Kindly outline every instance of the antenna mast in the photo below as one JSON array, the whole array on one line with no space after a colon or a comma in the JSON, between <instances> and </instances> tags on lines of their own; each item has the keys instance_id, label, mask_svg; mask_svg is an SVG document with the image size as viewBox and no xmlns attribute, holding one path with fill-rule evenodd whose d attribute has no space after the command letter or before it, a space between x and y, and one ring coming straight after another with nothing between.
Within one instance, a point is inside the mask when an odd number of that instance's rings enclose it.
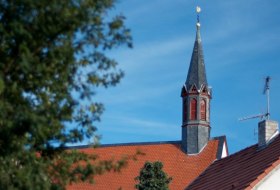
<instances>
[{"instance_id":1,"label":"antenna mast","mask_svg":"<svg viewBox=\"0 0 280 190\"><path fill-rule=\"evenodd\" d=\"M270 81L271 79L268 75L265 80L265 84L263 94L266 94L267 98L267 108L266 119L269 120L270 114Z\"/></svg>"},{"instance_id":2,"label":"antenna mast","mask_svg":"<svg viewBox=\"0 0 280 190\"><path fill-rule=\"evenodd\" d=\"M262 118L260 119L266 118L264 119L269 120L270 116L270 83L271 77L269 76L268 75L265 79L265 84L263 92L263 94L266 94L267 98L267 109L266 113L262 114L255 115L247 117L240 118L239 121L250 120L248 119Z\"/></svg>"}]
</instances>

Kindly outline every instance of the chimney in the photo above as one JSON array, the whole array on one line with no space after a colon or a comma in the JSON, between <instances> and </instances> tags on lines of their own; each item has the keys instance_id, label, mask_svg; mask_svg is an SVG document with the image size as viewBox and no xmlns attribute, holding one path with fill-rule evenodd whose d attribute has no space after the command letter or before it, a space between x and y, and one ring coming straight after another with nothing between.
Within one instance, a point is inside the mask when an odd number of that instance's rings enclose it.
<instances>
[{"instance_id":1,"label":"chimney","mask_svg":"<svg viewBox=\"0 0 280 190\"><path fill-rule=\"evenodd\" d=\"M268 145L271 141L279 132L278 127L278 122L276 121L268 120L264 120L260 122L259 121L258 128L258 146L261 147Z\"/></svg>"}]
</instances>

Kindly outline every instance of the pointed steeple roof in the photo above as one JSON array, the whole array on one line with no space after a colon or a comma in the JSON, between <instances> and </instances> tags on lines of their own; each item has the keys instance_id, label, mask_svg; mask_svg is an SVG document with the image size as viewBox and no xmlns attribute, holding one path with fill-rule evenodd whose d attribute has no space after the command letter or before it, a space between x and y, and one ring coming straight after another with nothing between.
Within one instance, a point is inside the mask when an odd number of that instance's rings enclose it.
<instances>
[{"instance_id":1,"label":"pointed steeple roof","mask_svg":"<svg viewBox=\"0 0 280 190\"><path fill-rule=\"evenodd\" d=\"M187 90L193 85L196 85L197 88L200 89L202 85L208 86L207 85L207 81L205 68L203 52L202 43L200 33L200 24L198 21L197 25L196 38L194 45L192 56L190 63L190 65L186 82L185 83Z\"/></svg>"}]
</instances>

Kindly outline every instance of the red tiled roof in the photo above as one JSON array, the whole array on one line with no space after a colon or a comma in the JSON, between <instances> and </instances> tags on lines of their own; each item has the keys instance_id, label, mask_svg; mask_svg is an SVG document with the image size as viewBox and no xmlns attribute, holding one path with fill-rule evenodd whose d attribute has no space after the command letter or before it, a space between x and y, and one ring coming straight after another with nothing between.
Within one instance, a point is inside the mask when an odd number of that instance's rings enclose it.
<instances>
[{"instance_id":1,"label":"red tiled roof","mask_svg":"<svg viewBox=\"0 0 280 190\"><path fill-rule=\"evenodd\" d=\"M271 171L280 164L280 135L278 135L271 144L266 147L262 149L258 148L257 144L240 151L232 155L220 160L216 161L207 168L194 182L190 184L186 190L210 190L217 189L221 190L223 189L232 190L251 189L267 175Z\"/></svg>"},{"instance_id":2,"label":"red tiled roof","mask_svg":"<svg viewBox=\"0 0 280 190\"><path fill-rule=\"evenodd\" d=\"M138 149L146 155L140 155L136 161L129 161L128 166L122 169L120 173L111 172L95 177L95 184L82 183L78 184L73 184L67 187L68 190L112 190L110 189L116 190L121 187L124 190L132 190L137 182L133 179L138 176L141 169L146 161L161 161L164 166L163 170L173 179L170 185L170 190L182 190L212 163L216 158L218 151L219 140L215 139L210 141L201 153L197 155L188 155L183 152L180 147L180 142L172 143L146 144L124 145L94 148L85 148L80 150L90 154L94 153L99 155L101 160L109 159L113 158L117 159L121 157L121 155L134 155Z\"/></svg>"}]
</instances>

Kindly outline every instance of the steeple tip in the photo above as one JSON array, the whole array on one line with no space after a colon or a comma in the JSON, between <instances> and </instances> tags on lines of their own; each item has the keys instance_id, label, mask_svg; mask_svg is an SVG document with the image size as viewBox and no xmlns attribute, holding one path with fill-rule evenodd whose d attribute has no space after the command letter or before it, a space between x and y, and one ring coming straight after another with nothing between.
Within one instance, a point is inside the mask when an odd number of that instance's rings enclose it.
<instances>
[{"instance_id":1,"label":"steeple tip","mask_svg":"<svg viewBox=\"0 0 280 190\"><path fill-rule=\"evenodd\" d=\"M201 28L200 19L200 15L199 15L201 11L201 8L198 6L196 7L197 19L196 27L197 31L196 40L201 40L200 37L200 26Z\"/></svg>"},{"instance_id":2,"label":"steeple tip","mask_svg":"<svg viewBox=\"0 0 280 190\"><path fill-rule=\"evenodd\" d=\"M198 5L196 8L197 18L197 24L196 25L198 30L200 27L200 17L199 16L201 15L199 15L201 11L201 9Z\"/></svg>"},{"instance_id":3,"label":"steeple tip","mask_svg":"<svg viewBox=\"0 0 280 190\"><path fill-rule=\"evenodd\" d=\"M201 27L200 23L199 14L201 11L201 9L198 5L196 8L197 17L197 21L196 26L197 27L196 34L195 42L192 55L189 69L187 79L185 83L186 89L189 90L191 86L195 85L199 90L204 86L208 86L206 77L206 73L205 69L203 52L202 43L200 32L200 27Z\"/></svg>"}]
</instances>

